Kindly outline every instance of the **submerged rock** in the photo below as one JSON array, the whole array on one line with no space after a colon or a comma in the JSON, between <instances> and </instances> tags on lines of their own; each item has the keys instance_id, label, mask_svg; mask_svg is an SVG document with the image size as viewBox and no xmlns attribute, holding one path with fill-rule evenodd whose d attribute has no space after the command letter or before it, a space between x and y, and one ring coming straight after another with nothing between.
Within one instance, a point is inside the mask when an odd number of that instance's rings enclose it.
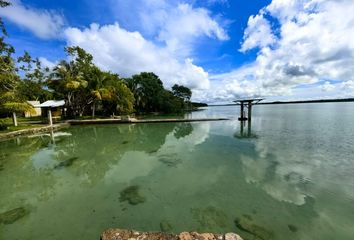
<instances>
[{"instance_id":1,"label":"submerged rock","mask_svg":"<svg viewBox=\"0 0 354 240\"><path fill-rule=\"evenodd\" d=\"M157 149L152 150L148 151L149 154L155 153L159 150Z\"/></svg>"},{"instance_id":2,"label":"submerged rock","mask_svg":"<svg viewBox=\"0 0 354 240\"><path fill-rule=\"evenodd\" d=\"M167 154L163 155L160 155L158 160L166 165L170 167L175 167L179 164L182 163L182 160L178 158L177 158L176 154Z\"/></svg>"},{"instance_id":3,"label":"submerged rock","mask_svg":"<svg viewBox=\"0 0 354 240\"><path fill-rule=\"evenodd\" d=\"M191 212L193 216L193 218L197 220L200 224L203 230L204 229L215 229L215 227L222 228L227 226L227 217L225 213L219 209L216 208L212 206L210 206L205 208L201 208L191 209Z\"/></svg>"},{"instance_id":4,"label":"submerged rock","mask_svg":"<svg viewBox=\"0 0 354 240\"><path fill-rule=\"evenodd\" d=\"M120 196L119 200L122 202L124 201L128 201L128 203L132 205L136 205L142 203L146 201L146 198L139 193L139 186L138 186L134 185L136 186L131 186L124 189L120 192Z\"/></svg>"},{"instance_id":5,"label":"submerged rock","mask_svg":"<svg viewBox=\"0 0 354 240\"><path fill-rule=\"evenodd\" d=\"M257 240L265 240L272 239L273 235L273 232L266 229L253 223L249 220L248 219L243 217L244 218L236 218L235 220L235 224L238 229L245 232L250 234L254 236Z\"/></svg>"},{"instance_id":6,"label":"submerged rock","mask_svg":"<svg viewBox=\"0 0 354 240\"><path fill-rule=\"evenodd\" d=\"M28 214L28 212L25 208L21 207L17 208L16 208L3 213L0 213L0 223L9 224L11 224L21 218Z\"/></svg>"},{"instance_id":7,"label":"submerged rock","mask_svg":"<svg viewBox=\"0 0 354 240\"><path fill-rule=\"evenodd\" d=\"M253 220L251 215L245 214L241 215L248 220L251 221Z\"/></svg>"},{"instance_id":8,"label":"submerged rock","mask_svg":"<svg viewBox=\"0 0 354 240\"><path fill-rule=\"evenodd\" d=\"M74 161L78 160L78 157L74 157L70 158L66 160L61 162L53 168L55 169L59 169L64 167L68 167L72 165Z\"/></svg>"},{"instance_id":9,"label":"submerged rock","mask_svg":"<svg viewBox=\"0 0 354 240\"><path fill-rule=\"evenodd\" d=\"M295 225L289 224L288 227L291 232L297 232L298 230L298 229Z\"/></svg>"},{"instance_id":10,"label":"submerged rock","mask_svg":"<svg viewBox=\"0 0 354 240\"><path fill-rule=\"evenodd\" d=\"M160 222L160 228L162 232L171 232L173 228L172 227L172 226L168 221L164 220Z\"/></svg>"}]
</instances>

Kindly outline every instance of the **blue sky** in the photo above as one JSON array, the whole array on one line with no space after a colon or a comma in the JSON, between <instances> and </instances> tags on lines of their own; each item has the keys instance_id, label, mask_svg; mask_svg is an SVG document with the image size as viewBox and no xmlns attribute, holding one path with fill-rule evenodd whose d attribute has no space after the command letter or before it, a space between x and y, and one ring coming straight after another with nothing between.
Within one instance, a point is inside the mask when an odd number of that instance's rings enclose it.
<instances>
[{"instance_id":1,"label":"blue sky","mask_svg":"<svg viewBox=\"0 0 354 240\"><path fill-rule=\"evenodd\" d=\"M301 0L297 1L289 0L190 0L178 1L156 0L104 0L100 1L78 0L74 1L12 0L13 5L9 8L0 10L0 15L4 20L10 36L8 41L15 46L18 55L27 50L32 56L39 57L44 64L51 66L61 59L67 58L62 49L68 45L80 45L94 56L95 63L103 69L112 71L126 77L141 71L153 71L159 75L167 88L175 83L187 85L193 89L193 100L209 102L229 102L236 98L261 96L271 100L311 99L318 98L353 97L354 88L352 60L354 55L354 48L350 37L354 33L353 26L354 19L349 12L354 9L354 3L349 0Z\"/></svg>"}]
</instances>

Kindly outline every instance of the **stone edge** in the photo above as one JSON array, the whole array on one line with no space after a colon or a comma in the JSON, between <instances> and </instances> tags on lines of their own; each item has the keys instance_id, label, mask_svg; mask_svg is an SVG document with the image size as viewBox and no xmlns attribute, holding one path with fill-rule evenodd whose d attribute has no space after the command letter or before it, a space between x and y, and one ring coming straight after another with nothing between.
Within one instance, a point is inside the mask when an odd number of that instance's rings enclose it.
<instances>
[{"instance_id":1,"label":"stone edge","mask_svg":"<svg viewBox=\"0 0 354 240\"><path fill-rule=\"evenodd\" d=\"M1 133L0 136L0 141L3 141L18 137L22 136L31 135L39 133L48 132L52 130L55 131L62 128L66 128L70 126L70 124L68 123L61 123L59 124L55 124L52 126L48 126L38 127L20 130L6 133Z\"/></svg>"},{"instance_id":2,"label":"stone edge","mask_svg":"<svg viewBox=\"0 0 354 240\"><path fill-rule=\"evenodd\" d=\"M108 229L102 233L100 239L103 240L243 240L240 236L235 233L218 234L210 233L184 232L182 232L178 235L161 232L141 232L133 230L121 229Z\"/></svg>"}]
</instances>

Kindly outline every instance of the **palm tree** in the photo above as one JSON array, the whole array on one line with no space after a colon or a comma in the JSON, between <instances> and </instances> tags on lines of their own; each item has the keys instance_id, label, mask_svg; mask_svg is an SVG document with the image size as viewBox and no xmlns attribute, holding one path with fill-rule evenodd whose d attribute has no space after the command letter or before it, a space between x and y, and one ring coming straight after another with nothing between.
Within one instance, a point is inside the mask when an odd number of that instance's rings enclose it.
<instances>
[{"instance_id":1,"label":"palm tree","mask_svg":"<svg viewBox=\"0 0 354 240\"><path fill-rule=\"evenodd\" d=\"M141 110L145 108L147 98L146 100L146 98L143 85L139 81L134 78L129 78L125 80L127 86L131 91L134 95L136 108Z\"/></svg>"},{"instance_id":2,"label":"palm tree","mask_svg":"<svg viewBox=\"0 0 354 240\"><path fill-rule=\"evenodd\" d=\"M81 91L87 87L88 83L83 77L81 72L78 71L72 62L68 62L63 60L54 68L48 85L55 90L55 91L59 96L56 97L62 97L65 99L68 110L70 114L77 115L77 114L81 115L84 109L80 103L80 98L85 98L85 96L82 96Z\"/></svg>"},{"instance_id":3,"label":"palm tree","mask_svg":"<svg viewBox=\"0 0 354 240\"><path fill-rule=\"evenodd\" d=\"M88 87L90 91L92 99L92 118L96 117L95 116L95 113L97 102L104 100L111 100L113 96L113 92L108 83L110 79L111 75L110 73L106 73L101 71L98 67L94 67L91 72L90 74Z\"/></svg>"}]
</instances>

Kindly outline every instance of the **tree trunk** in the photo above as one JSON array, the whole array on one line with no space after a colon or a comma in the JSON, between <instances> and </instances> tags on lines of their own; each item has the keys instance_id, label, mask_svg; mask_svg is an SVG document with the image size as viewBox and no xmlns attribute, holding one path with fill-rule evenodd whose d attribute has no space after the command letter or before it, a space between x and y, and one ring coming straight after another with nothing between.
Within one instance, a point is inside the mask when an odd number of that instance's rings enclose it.
<instances>
[{"instance_id":1,"label":"tree trunk","mask_svg":"<svg viewBox=\"0 0 354 240\"><path fill-rule=\"evenodd\" d=\"M15 125L17 127L18 126L16 112L13 112L12 114L14 127Z\"/></svg>"}]
</instances>

